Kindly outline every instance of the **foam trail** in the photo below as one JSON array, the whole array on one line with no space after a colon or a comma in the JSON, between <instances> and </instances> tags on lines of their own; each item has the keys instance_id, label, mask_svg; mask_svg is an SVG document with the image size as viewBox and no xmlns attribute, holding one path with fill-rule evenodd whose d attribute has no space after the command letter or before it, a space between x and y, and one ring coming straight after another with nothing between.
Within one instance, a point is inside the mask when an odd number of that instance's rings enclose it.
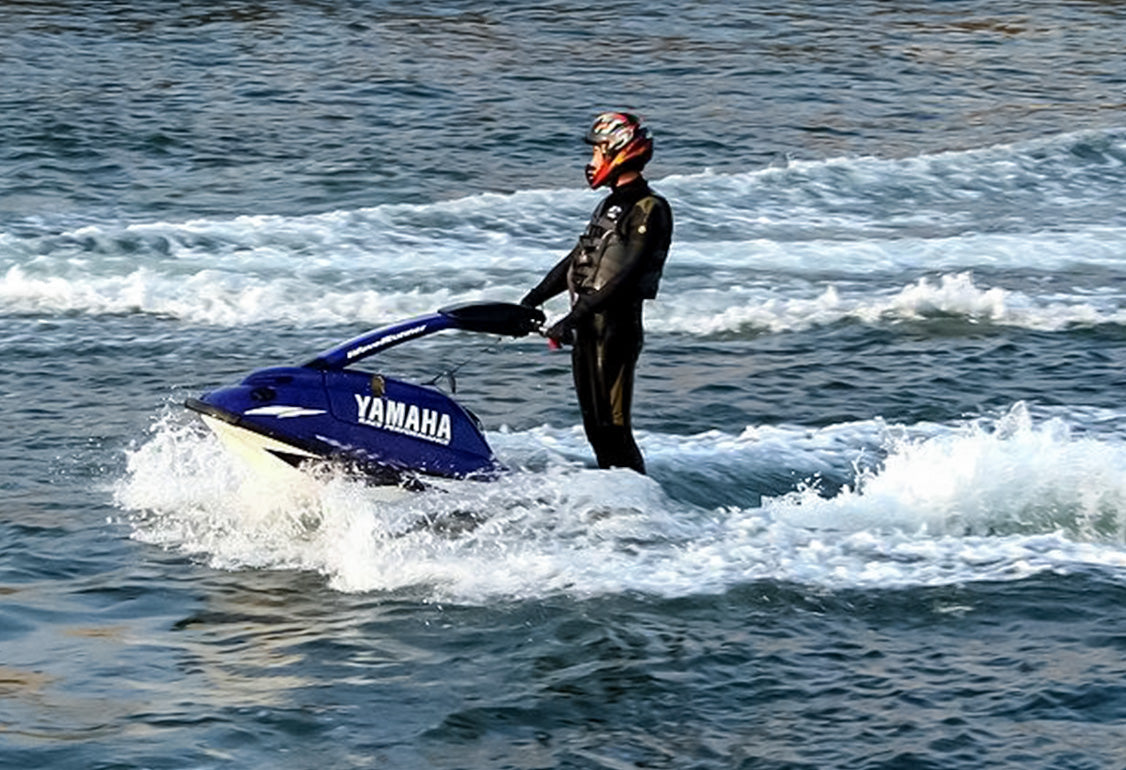
<instances>
[{"instance_id":1,"label":"foam trail","mask_svg":"<svg viewBox=\"0 0 1126 770\"><path fill-rule=\"evenodd\" d=\"M1037 572L1096 569L1126 572L1126 446L1116 437L1076 436L1062 419L1035 421L1021 404L1001 419L948 426L841 426L786 449L834 467L842 461L845 436L882 439L883 456L875 459L869 447L857 447L856 458L866 458L855 484L828 497L802 485L759 506L700 507L675 500L655 480L628 472L587 470L564 457L581 443L575 430L519 433L497 442L513 452L519 446L540 445L547 458L534 469L514 471L495 483L440 482L425 492L391 503L357 480L330 474L266 494L227 467L215 442L192 425L167 417L155 426L150 440L130 453L127 473L114 490L137 539L196 554L222 569L281 568L316 571L341 591L390 591L471 604L563 594L582 597L637 591L666 597L719 592L749 581L767 580L833 587L890 587L1018 578ZM663 447L682 443L708 462L731 465L750 480L772 461L745 449L764 436L785 446L787 430L758 435L751 429L738 437L713 432L694 437L644 436L644 448L662 462Z\"/></svg>"},{"instance_id":2,"label":"foam trail","mask_svg":"<svg viewBox=\"0 0 1126 770\"><path fill-rule=\"evenodd\" d=\"M921 278L897 289L874 291L868 284L861 288L843 284L808 284L779 291L777 285L740 285L727 288L692 289L667 292L646 315L648 326L658 332L706 335L746 332L794 332L848 321L874 325L933 319L961 319L968 322L1051 331L1108 324L1126 324L1126 301L1116 292L1037 295L996 286L981 286L970 272Z\"/></svg>"},{"instance_id":3,"label":"foam trail","mask_svg":"<svg viewBox=\"0 0 1126 770\"><path fill-rule=\"evenodd\" d=\"M1126 293L1119 287L1126 227L1120 202L1126 170L1126 132L1081 132L1022 144L901 159L840 158L730 174L701 173L658 180L677 211L676 235L660 299L649 315L655 331L694 334L781 332L840 322L891 323L936 315L1053 331L1076 325L1123 324ZM231 326L269 322L303 327L364 322L374 325L451 302L483 298L518 299L568 248L599 195L581 190L528 190L507 195L485 194L426 204L394 204L305 216L252 216L181 222L77 222L68 228L39 224L0 234L0 313L59 315L144 313L200 324Z\"/></svg>"},{"instance_id":4,"label":"foam trail","mask_svg":"<svg viewBox=\"0 0 1126 770\"><path fill-rule=\"evenodd\" d=\"M890 291L835 283L810 282L803 279L738 284L725 288L682 286L676 277L666 279L661 297L647 312L647 324L654 332L705 335L751 332L792 332L846 321L880 324L940 317L1050 331L1104 324L1126 324L1126 299L1115 292L1031 295L1023 291L979 285L971 273L965 272L924 278ZM482 279L480 287L455 289L436 285L429 289L383 290L375 288L339 289L285 276L263 281L241 275L208 270L176 279L142 268L123 276L71 279L56 276L37 278L14 266L0 280L0 299L9 313L42 314L147 314L178 319L189 323L232 327L260 323L279 323L298 328L360 323L374 325L427 312L449 303L503 298L515 301L534 278L531 274L523 283L508 276Z\"/></svg>"},{"instance_id":5,"label":"foam trail","mask_svg":"<svg viewBox=\"0 0 1126 770\"><path fill-rule=\"evenodd\" d=\"M1094 437L1073 438L1067 423L1055 418L1036 426L1024 404L1018 404L993 427L979 422L924 440L899 438L891 444L887 459L875 470L865 470L854 487L827 501L802 492L771 501L764 507L782 513L792 522L813 528L917 531L935 536L1065 531L1080 539L1126 543L1126 443Z\"/></svg>"}]
</instances>

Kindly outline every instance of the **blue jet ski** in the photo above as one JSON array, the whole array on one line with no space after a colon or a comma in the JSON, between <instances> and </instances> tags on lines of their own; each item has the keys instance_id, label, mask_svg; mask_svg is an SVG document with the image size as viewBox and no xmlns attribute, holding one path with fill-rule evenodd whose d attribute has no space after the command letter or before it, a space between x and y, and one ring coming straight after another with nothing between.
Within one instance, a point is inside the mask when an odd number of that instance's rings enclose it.
<instances>
[{"instance_id":1,"label":"blue jet ski","mask_svg":"<svg viewBox=\"0 0 1126 770\"><path fill-rule=\"evenodd\" d=\"M269 472L327 462L363 472L376 483L410 485L427 476L450 478L492 478L502 469L485 439L479 419L440 390L352 368L362 360L390 348L447 329L517 337L539 330L545 320L542 311L511 303L483 302L461 304L367 332L324 352L302 366L271 367L255 371L237 385L222 388L186 402L222 440L225 446L257 469Z\"/></svg>"}]
</instances>

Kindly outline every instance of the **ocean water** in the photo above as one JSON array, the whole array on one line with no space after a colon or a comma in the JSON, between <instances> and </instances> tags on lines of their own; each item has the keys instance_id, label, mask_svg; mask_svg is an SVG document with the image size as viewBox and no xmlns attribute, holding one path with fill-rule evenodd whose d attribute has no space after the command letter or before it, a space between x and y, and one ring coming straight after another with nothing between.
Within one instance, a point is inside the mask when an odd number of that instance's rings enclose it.
<instances>
[{"instance_id":1,"label":"ocean water","mask_svg":"<svg viewBox=\"0 0 1126 770\"><path fill-rule=\"evenodd\" d=\"M1114 2L741 4L380 2L0 3L0 395L0 766L15 768L670 768L823 769L1126 768L1126 5ZM181 402L262 366L297 362L362 330L463 300L517 300L570 246L600 196L582 186L586 122L605 107L644 114L658 142L649 177L675 208L676 235L660 297L648 306L633 418L651 475L595 470L570 389L569 358L542 341L438 334L364 363L390 374L428 380L456 365L459 400L476 412L508 473L494 483L444 482L394 503L343 474L269 486L238 468Z\"/></svg>"}]
</instances>

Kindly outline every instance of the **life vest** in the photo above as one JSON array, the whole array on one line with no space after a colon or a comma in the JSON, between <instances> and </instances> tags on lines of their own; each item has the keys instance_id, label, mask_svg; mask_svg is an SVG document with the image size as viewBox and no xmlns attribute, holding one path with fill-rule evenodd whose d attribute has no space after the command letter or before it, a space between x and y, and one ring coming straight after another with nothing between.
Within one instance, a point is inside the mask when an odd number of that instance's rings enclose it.
<instances>
[{"instance_id":1,"label":"life vest","mask_svg":"<svg viewBox=\"0 0 1126 770\"><path fill-rule=\"evenodd\" d=\"M631 204L621 205L610 195L595 212L572 256L568 277L568 287L572 294L589 294L598 291L624 270L628 270L640 259L632 286L623 287L624 297L639 299L655 299L667 255L671 231L671 213L665 200L645 189L647 193ZM664 233L649 233L647 253L636 255L637 239L646 239L646 229L655 227L664 229Z\"/></svg>"}]
</instances>

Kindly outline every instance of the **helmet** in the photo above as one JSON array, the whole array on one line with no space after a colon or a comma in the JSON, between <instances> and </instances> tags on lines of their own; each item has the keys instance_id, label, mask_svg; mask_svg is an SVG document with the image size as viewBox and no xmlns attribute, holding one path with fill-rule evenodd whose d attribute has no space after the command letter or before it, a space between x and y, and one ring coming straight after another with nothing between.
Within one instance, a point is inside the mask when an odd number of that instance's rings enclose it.
<instances>
[{"instance_id":1,"label":"helmet","mask_svg":"<svg viewBox=\"0 0 1126 770\"><path fill-rule=\"evenodd\" d=\"M653 142L649 130L642 126L638 117L629 113L605 112L597 117L584 139L588 144L602 147L602 158L589 163L586 168L587 181L592 188L597 188L614 181L621 173L631 170L640 171L652 156Z\"/></svg>"}]
</instances>

